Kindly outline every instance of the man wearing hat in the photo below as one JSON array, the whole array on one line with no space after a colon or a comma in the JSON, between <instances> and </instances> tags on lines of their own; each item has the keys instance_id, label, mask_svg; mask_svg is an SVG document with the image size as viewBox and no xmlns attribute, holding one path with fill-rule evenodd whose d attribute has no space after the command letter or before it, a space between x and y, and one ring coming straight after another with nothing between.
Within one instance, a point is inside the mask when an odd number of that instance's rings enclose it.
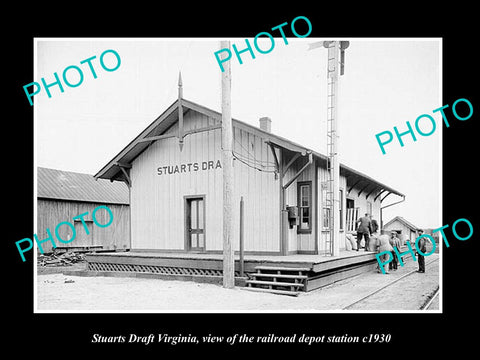
<instances>
[{"instance_id":1,"label":"man wearing hat","mask_svg":"<svg viewBox=\"0 0 480 360\"><path fill-rule=\"evenodd\" d=\"M393 248L397 247L397 250L399 250L401 245L401 242L397 235L396 231L391 231L390 236L389 242L392 247ZM393 255L393 259L389 264L389 270L397 270L398 268L398 257L396 252L394 250Z\"/></svg>"},{"instance_id":2,"label":"man wearing hat","mask_svg":"<svg viewBox=\"0 0 480 360\"><path fill-rule=\"evenodd\" d=\"M373 218L371 214L370 213L369 217L371 221L371 233L373 234L377 232L379 227L378 222L374 219Z\"/></svg>"},{"instance_id":3,"label":"man wearing hat","mask_svg":"<svg viewBox=\"0 0 480 360\"><path fill-rule=\"evenodd\" d=\"M420 273L425 273L425 257L422 255L417 251L419 269L416 271ZM417 245L419 250L423 253L426 253L427 249L426 248L426 241L425 237L421 237L423 238L420 238ZM419 228L418 233L420 237L423 233L423 230Z\"/></svg>"},{"instance_id":4,"label":"man wearing hat","mask_svg":"<svg viewBox=\"0 0 480 360\"><path fill-rule=\"evenodd\" d=\"M362 238L363 236L365 239L365 251L369 251L369 235L371 232L371 221L367 212L365 216L360 218L357 222L357 230L356 228L357 236L357 251L359 251Z\"/></svg>"}]
</instances>

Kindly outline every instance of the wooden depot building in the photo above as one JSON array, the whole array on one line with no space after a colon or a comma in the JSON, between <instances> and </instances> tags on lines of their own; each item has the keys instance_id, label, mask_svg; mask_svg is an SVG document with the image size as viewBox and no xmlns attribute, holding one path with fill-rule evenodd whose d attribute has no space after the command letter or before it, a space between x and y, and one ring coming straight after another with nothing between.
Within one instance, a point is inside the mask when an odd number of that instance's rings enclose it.
<instances>
[{"instance_id":1,"label":"wooden depot building","mask_svg":"<svg viewBox=\"0 0 480 360\"><path fill-rule=\"evenodd\" d=\"M221 275L222 263L222 215L221 113L180 97L96 174L94 178L125 182L130 190L131 252L121 254L98 254L89 256L90 269L98 271L124 271L187 275ZM325 203L328 174L326 156L272 133L270 118L261 118L259 128L233 118L234 194L234 215L235 229L239 229L239 199L244 198L244 229L245 271L255 272L260 263L267 267L275 263L283 268L298 265L308 273L367 262L371 265L375 259L373 253L366 252L345 254L345 233L354 232L357 218L367 212L379 220L382 200L391 194L404 197L401 193L347 166L340 166L340 248L342 255L335 266L328 262L335 259L321 255L328 252L326 243L329 227L329 209ZM235 233L233 243L238 252L239 233Z\"/></svg>"}]
</instances>

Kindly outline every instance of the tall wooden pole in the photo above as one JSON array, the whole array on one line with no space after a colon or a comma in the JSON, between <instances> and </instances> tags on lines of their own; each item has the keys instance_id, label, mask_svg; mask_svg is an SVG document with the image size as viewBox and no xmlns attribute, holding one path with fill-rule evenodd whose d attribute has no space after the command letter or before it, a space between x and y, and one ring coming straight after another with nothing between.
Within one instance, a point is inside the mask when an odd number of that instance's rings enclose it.
<instances>
[{"instance_id":1,"label":"tall wooden pole","mask_svg":"<svg viewBox=\"0 0 480 360\"><path fill-rule=\"evenodd\" d=\"M340 42L335 40L329 50L329 66L333 66L333 68L329 69L331 95L331 114L332 118L331 131L332 150L331 157L331 177L333 181L332 186L332 190L333 194L332 199L332 208L333 220L331 226L333 227L332 252L333 257L339 255L340 232L339 221L339 209L340 205L339 192L340 173L339 150L338 137L339 139L338 126L338 115L339 111L338 106L339 84L340 68L340 61L339 57L340 53Z\"/></svg>"},{"instance_id":2,"label":"tall wooden pole","mask_svg":"<svg viewBox=\"0 0 480 360\"><path fill-rule=\"evenodd\" d=\"M332 71L329 71L329 76L332 76L331 80L332 100L332 115L333 119L332 124L332 161L331 170L333 173L333 233L333 244L332 255L338 256L340 249L340 214L339 209L343 206L339 202L343 200L339 197L340 187L340 160L339 139L338 122L341 118L339 100L341 77L344 73L345 51L349 46L349 41L333 41L332 46L328 49L329 53L329 67L333 61L334 68Z\"/></svg>"},{"instance_id":3,"label":"tall wooden pole","mask_svg":"<svg viewBox=\"0 0 480 360\"><path fill-rule=\"evenodd\" d=\"M234 253L232 243L232 238L234 233L233 224L233 156L232 152L233 140L233 133L231 115L231 72L230 61L223 65L225 70L221 74L222 94L222 154L223 176L223 287L228 288L234 288L235 284L234 271ZM227 48L230 49L230 41L221 41L221 49Z\"/></svg>"},{"instance_id":4,"label":"tall wooden pole","mask_svg":"<svg viewBox=\"0 0 480 360\"><path fill-rule=\"evenodd\" d=\"M339 192L340 177L339 142L338 126L339 110L338 101L340 76L344 74L345 51L349 46L349 41L324 41L310 44L308 49L311 50L322 46L328 49L327 68L327 140L328 169L329 173L327 197L330 209L330 230L329 228L330 248L325 249L331 254L335 256L339 255L340 225L340 218L339 209L341 208Z\"/></svg>"}]
</instances>

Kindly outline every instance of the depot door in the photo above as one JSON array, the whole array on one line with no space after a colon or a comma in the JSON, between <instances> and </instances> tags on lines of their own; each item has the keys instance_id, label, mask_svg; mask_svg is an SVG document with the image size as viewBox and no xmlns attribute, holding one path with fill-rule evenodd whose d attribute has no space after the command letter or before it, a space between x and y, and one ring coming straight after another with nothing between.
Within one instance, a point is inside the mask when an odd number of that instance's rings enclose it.
<instances>
[{"instance_id":1,"label":"depot door","mask_svg":"<svg viewBox=\"0 0 480 360\"><path fill-rule=\"evenodd\" d=\"M205 196L197 196L195 197L186 197L185 200L185 238L185 247L187 251L205 251Z\"/></svg>"}]
</instances>

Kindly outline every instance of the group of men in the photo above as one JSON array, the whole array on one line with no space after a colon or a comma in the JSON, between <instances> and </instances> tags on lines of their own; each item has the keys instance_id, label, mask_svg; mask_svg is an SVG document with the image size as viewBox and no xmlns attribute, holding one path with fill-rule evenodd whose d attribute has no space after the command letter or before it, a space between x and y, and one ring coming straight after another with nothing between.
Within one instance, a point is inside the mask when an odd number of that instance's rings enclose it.
<instances>
[{"instance_id":1,"label":"group of men","mask_svg":"<svg viewBox=\"0 0 480 360\"><path fill-rule=\"evenodd\" d=\"M392 260L389 264L389 270L397 270L399 260L397 254L394 250L395 246L399 251L402 244L395 231L390 231L390 237L382 235L377 237L377 232L379 228L377 221L371 218L373 217L367 213L357 221L357 251L359 251L361 247L361 242L363 238L365 241L365 251L377 251L381 253L385 251L390 251L393 256ZM416 272L425 273L425 258L418 251L417 253L419 268ZM426 252L426 241L423 236L418 243L419 250L424 253ZM375 245L371 246L369 237L373 235L376 239ZM384 254L382 261L385 262L387 261L386 257L391 256L388 254ZM419 229L419 236L423 234L423 230ZM390 273L385 268L385 274ZM381 272L379 268L377 272Z\"/></svg>"}]
</instances>

